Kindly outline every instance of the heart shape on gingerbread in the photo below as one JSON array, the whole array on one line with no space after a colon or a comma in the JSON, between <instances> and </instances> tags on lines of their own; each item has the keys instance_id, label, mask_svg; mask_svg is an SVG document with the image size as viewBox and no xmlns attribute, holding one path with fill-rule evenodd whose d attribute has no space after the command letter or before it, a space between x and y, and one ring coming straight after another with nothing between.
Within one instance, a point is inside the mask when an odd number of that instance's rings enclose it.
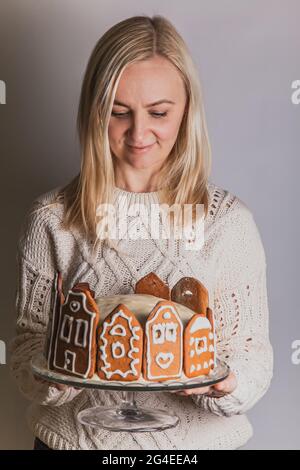
<instances>
[{"instance_id":1,"label":"heart shape on gingerbread","mask_svg":"<svg viewBox=\"0 0 300 470\"><path fill-rule=\"evenodd\" d=\"M168 353L160 352L155 358L157 365L163 369L167 369L173 361L174 359L174 354L172 353Z\"/></svg>"}]
</instances>

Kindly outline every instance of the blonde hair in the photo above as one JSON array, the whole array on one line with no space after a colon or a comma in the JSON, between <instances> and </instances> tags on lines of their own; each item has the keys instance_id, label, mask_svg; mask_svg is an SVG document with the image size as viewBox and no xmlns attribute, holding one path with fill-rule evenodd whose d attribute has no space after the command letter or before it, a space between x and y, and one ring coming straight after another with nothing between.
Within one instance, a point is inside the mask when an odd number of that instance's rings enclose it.
<instances>
[{"instance_id":1,"label":"blonde hair","mask_svg":"<svg viewBox=\"0 0 300 470\"><path fill-rule=\"evenodd\" d=\"M112 203L115 183L114 170L107 131L115 95L122 72L128 65L138 61L149 59L156 55L166 58L177 68L183 80L187 96L187 105L178 134L177 139L160 172L158 186L159 200L171 206L175 204L203 204L206 217L209 203L207 185L211 164L211 153L198 75L190 54L184 41L171 23L164 16L156 15L152 17L146 16L134 16L115 24L99 39L92 52L87 65L82 85L77 120L77 126L81 150L81 171L68 185L63 187L57 199L63 201L65 209L64 227L68 229L73 225L82 230L97 243L97 220L96 213L98 204Z\"/></svg>"}]
</instances>

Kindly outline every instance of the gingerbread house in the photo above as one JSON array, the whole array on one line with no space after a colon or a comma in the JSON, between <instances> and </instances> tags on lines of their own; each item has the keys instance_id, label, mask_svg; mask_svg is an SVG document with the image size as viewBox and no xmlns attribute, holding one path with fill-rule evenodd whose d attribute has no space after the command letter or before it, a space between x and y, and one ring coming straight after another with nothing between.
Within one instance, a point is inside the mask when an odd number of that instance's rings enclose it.
<instances>
[{"instance_id":1,"label":"gingerbread house","mask_svg":"<svg viewBox=\"0 0 300 470\"><path fill-rule=\"evenodd\" d=\"M83 378L89 378L93 376L95 370L96 356L96 330L99 320L99 311L96 303L94 299L94 292L90 290L87 283L79 283L72 288L65 299L62 290L62 283L61 274L57 273L54 285L53 311L52 315L50 336L48 350L48 365L49 369L56 370L68 375L74 375Z\"/></svg>"}]
</instances>

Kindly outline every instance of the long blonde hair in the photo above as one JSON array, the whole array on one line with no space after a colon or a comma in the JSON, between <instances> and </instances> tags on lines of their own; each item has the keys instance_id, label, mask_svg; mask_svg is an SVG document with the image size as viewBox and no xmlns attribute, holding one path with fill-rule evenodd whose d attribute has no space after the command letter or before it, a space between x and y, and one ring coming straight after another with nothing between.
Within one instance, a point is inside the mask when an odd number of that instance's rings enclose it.
<instances>
[{"instance_id":1,"label":"long blonde hair","mask_svg":"<svg viewBox=\"0 0 300 470\"><path fill-rule=\"evenodd\" d=\"M97 243L97 220L96 213L98 204L112 203L115 183L113 161L110 149L107 131L118 83L125 67L135 62L151 58L155 55L162 56L170 61L177 68L183 80L187 95L187 107L181 123L176 142L161 169L159 179L163 184L163 189L159 189L159 200L171 206L175 204L203 204L205 216L208 210L208 192L207 185L211 164L211 152L206 123L200 85L196 69L186 45L184 41L169 20L160 15L150 16L134 16L115 24L99 39L92 52L87 65L82 85L77 120L77 126L81 150L81 172L59 192L58 199L63 200L65 209L64 227L68 229L73 225L82 230Z\"/></svg>"}]
</instances>

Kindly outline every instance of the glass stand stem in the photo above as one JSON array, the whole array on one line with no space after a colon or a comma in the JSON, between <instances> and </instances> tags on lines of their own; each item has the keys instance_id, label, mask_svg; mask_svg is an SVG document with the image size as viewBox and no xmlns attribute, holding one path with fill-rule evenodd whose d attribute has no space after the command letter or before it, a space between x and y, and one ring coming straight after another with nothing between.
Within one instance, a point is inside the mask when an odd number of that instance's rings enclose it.
<instances>
[{"instance_id":1,"label":"glass stand stem","mask_svg":"<svg viewBox=\"0 0 300 470\"><path fill-rule=\"evenodd\" d=\"M133 391L122 391L121 394L122 401L121 408L131 409L135 409L137 408L135 400L135 392Z\"/></svg>"},{"instance_id":2,"label":"glass stand stem","mask_svg":"<svg viewBox=\"0 0 300 470\"><path fill-rule=\"evenodd\" d=\"M120 417L121 416L125 417L128 419L135 419L135 420L139 419L142 414L138 409L135 400L135 392L133 391L122 391L121 394L122 402L120 406L118 412Z\"/></svg>"}]
</instances>

